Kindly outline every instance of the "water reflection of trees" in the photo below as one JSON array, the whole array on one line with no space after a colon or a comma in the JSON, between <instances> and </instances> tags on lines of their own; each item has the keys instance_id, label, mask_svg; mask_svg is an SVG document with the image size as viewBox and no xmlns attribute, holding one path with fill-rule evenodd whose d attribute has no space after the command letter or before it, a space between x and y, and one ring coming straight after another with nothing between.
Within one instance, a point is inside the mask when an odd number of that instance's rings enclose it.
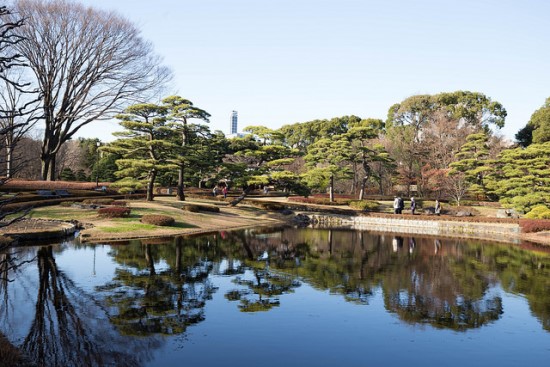
<instances>
[{"instance_id":1,"label":"water reflection of trees","mask_svg":"<svg viewBox=\"0 0 550 367\"><path fill-rule=\"evenodd\" d=\"M52 246L38 248L37 256L38 275L39 277L34 317L29 331L22 345L22 350L37 364L47 366L106 366L110 365L125 366L139 366L145 360L150 359L150 351L159 346L160 342L154 339L133 339L121 337L111 326L101 305L92 297L81 290L56 264Z\"/></svg>"},{"instance_id":2,"label":"water reflection of trees","mask_svg":"<svg viewBox=\"0 0 550 367\"><path fill-rule=\"evenodd\" d=\"M302 229L287 229L276 237L263 236L248 240L249 246L260 248L266 237L272 239L271 249L272 259L278 255L276 242L286 247L295 257L294 261L284 261L270 260L272 270L279 271L306 279L314 287L344 296L348 301L367 304L377 288L382 290L388 311L395 312L404 322L430 324L435 327L459 330L478 327L500 318L503 308L501 297L493 291L496 283L501 282L507 291L525 294L533 311L541 321L545 329L549 330L550 310L550 296L549 257L515 247L473 243L457 240L447 240L407 237L396 238L386 235L372 236L364 232Z\"/></svg>"},{"instance_id":3,"label":"water reflection of trees","mask_svg":"<svg viewBox=\"0 0 550 367\"><path fill-rule=\"evenodd\" d=\"M184 333L188 327L205 319L204 307L216 290L211 275L233 277L234 285L224 296L238 305L242 312L266 311L284 304L281 296L293 292L303 280L318 289L342 296L351 303L368 304L376 293L382 293L386 308L405 322L459 330L479 327L498 319L503 311L502 301L494 287L499 282L507 292L523 294L546 330L550 330L550 261L547 255L514 247L449 240L388 236L349 231L298 229L289 228L283 231L263 230L236 232L185 239L177 238L170 242L162 241L131 242L127 245L111 247L111 255L118 265L114 278L92 295L81 290L56 264L54 248L50 246L18 255L16 259L36 262L38 277L37 287L23 286L24 292L36 292L34 316L22 348L37 364L99 366L110 365L140 365L161 342L157 335L176 335ZM4 262L0 264L0 318L5 328L12 309L8 295L12 280L21 284L14 256L10 253L0 255Z\"/></svg>"},{"instance_id":4,"label":"water reflection of trees","mask_svg":"<svg viewBox=\"0 0 550 367\"><path fill-rule=\"evenodd\" d=\"M182 238L176 238L171 244L158 244L145 242L138 242L125 246L113 247L112 254L117 262L126 266L117 269L115 277L110 283L97 289L102 294L111 314L110 320L126 335L145 335L156 334L173 335L183 333L188 326L204 320L204 306L211 297L215 289L208 276L214 266L210 259L216 249L203 239L188 240L185 244Z\"/></svg>"}]
</instances>

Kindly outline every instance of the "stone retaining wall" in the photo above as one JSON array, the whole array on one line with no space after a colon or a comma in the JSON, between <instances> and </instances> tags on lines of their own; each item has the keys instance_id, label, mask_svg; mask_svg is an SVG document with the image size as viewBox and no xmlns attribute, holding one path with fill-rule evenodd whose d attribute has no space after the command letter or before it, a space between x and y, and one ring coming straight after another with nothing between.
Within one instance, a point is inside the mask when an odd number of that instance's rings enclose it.
<instances>
[{"instance_id":1,"label":"stone retaining wall","mask_svg":"<svg viewBox=\"0 0 550 367\"><path fill-rule=\"evenodd\" d=\"M357 216L331 215L304 213L311 219L312 224L326 227L345 227L360 230L366 230L384 232L407 233L429 235L440 235L458 237L479 238L498 241L513 242L519 242L520 227L519 224L475 222L451 221L437 220L437 221L381 217Z\"/></svg>"}]
</instances>

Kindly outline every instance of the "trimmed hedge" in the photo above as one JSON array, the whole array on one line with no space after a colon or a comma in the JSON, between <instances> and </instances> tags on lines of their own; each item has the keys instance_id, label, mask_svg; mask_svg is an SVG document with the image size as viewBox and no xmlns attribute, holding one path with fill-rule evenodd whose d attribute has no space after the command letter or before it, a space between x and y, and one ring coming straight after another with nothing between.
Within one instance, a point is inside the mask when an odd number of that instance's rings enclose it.
<instances>
[{"instance_id":1,"label":"trimmed hedge","mask_svg":"<svg viewBox=\"0 0 550 367\"><path fill-rule=\"evenodd\" d=\"M148 215L143 215L140 220L140 222L148 224L152 224L158 226L171 226L175 223L175 219L172 217L165 215L146 214Z\"/></svg>"},{"instance_id":2,"label":"trimmed hedge","mask_svg":"<svg viewBox=\"0 0 550 367\"><path fill-rule=\"evenodd\" d=\"M550 230L550 220L544 219L520 219L519 223L522 231L524 233L530 233Z\"/></svg>"},{"instance_id":3,"label":"trimmed hedge","mask_svg":"<svg viewBox=\"0 0 550 367\"><path fill-rule=\"evenodd\" d=\"M126 207L120 207L114 206L112 207L107 207L98 209L98 215L102 217L115 218L120 218L127 217L129 216L131 211L130 208Z\"/></svg>"},{"instance_id":4,"label":"trimmed hedge","mask_svg":"<svg viewBox=\"0 0 550 367\"><path fill-rule=\"evenodd\" d=\"M202 212L200 211L217 213L220 212L220 211L219 207L210 205L190 204L185 204L182 208L182 210L190 212Z\"/></svg>"}]
</instances>

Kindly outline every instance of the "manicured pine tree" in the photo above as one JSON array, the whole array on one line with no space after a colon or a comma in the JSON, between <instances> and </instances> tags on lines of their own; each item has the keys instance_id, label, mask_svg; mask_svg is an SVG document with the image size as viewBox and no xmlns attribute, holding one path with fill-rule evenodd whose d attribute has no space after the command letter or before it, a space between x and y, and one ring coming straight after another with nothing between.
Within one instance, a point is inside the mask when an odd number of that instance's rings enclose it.
<instances>
[{"instance_id":1,"label":"manicured pine tree","mask_svg":"<svg viewBox=\"0 0 550 367\"><path fill-rule=\"evenodd\" d=\"M490 169L488 138L487 133L483 132L468 135L466 142L455 156L458 160L450 164L451 169L449 173L451 175L462 172L466 181L470 185L468 191L473 194L480 195L487 195L487 190L484 182L484 178Z\"/></svg>"},{"instance_id":2,"label":"manicured pine tree","mask_svg":"<svg viewBox=\"0 0 550 367\"><path fill-rule=\"evenodd\" d=\"M122 157L115 162L119 169L116 175L121 178L147 179L147 201L152 201L154 197L153 187L160 171L176 169L176 165L170 162L171 153L174 149L174 145L169 139L173 131L166 123L167 107L145 103L131 106L125 109L123 114L115 116L120 120L120 124L126 130L113 134L121 138L101 149L108 152L118 154Z\"/></svg>"},{"instance_id":3,"label":"manicured pine tree","mask_svg":"<svg viewBox=\"0 0 550 367\"><path fill-rule=\"evenodd\" d=\"M528 212L534 207L538 205L544 205L548 206L550 202L550 141L542 144L532 144L525 148L520 148L505 150L501 153L498 159L495 163L493 172L487 178L487 187L500 198L500 202L522 211Z\"/></svg>"},{"instance_id":4,"label":"manicured pine tree","mask_svg":"<svg viewBox=\"0 0 550 367\"><path fill-rule=\"evenodd\" d=\"M210 114L204 110L194 106L192 102L179 96L170 96L162 100L163 106L168 110L168 117L170 121L170 125L180 137L179 142L175 147L178 147L175 152L173 161L178 167L177 199L181 201L185 201L184 184L185 168L189 165L193 155L196 151L196 139L197 125L188 123L191 118L205 122L209 122Z\"/></svg>"}]
</instances>

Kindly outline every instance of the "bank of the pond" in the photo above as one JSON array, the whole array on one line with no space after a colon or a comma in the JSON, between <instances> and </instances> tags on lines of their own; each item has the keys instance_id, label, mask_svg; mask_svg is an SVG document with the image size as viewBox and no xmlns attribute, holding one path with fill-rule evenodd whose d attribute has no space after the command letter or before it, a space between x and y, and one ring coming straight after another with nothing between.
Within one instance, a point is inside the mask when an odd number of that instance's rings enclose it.
<instances>
[{"instance_id":1,"label":"bank of the pond","mask_svg":"<svg viewBox=\"0 0 550 367\"><path fill-rule=\"evenodd\" d=\"M108 242L121 240L155 238L198 234L263 226L274 226L290 222L299 214L308 216L316 226L329 227L343 227L380 232L408 233L413 234L475 238L514 243L527 241L550 246L550 232L522 233L517 222L487 218L477 221L463 220L449 216L418 216L406 215L400 216L379 214L363 215L347 215L335 214L325 211L321 213L309 211L304 212L295 210L293 214L284 215L277 211L270 211L250 205L229 206L226 202L202 201L196 202L219 206L220 212L190 212L182 210L182 206L195 201L189 201L184 204L168 197L158 197L153 202L139 201L132 201L129 205L133 213L163 214L174 217L176 221L175 225L166 227L153 226L140 223L138 214L134 218L122 219L110 219L99 217L96 212L72 208L59 208L63 215L40 208L31 216L41 224L35 226L25 223L9 228L12 235L27 239L43 239L46 232L50 238L52 233L57 233L62 236L72 232L67 227L69 218L83 227L77 233L82 242ZM55 222L51 219L64 219L68 221Z\"/></svg>"},{"instance_id":2,"label":"bank of the pond","mask_svg":"<svg viewBox=\"0 0 550 367\"><path fill-rule=\"evenodd\" d=\"M264 210L248 206L231 207L223 203L219 206L220 212L201 211L197 212L185 211L181 209L182 204L175 202L169 198L161 198L151 202L140 201L129 204L133 211L141 210L153 214L158 213L174 217L176 221L174 226L147 228L140 228L139 221L134 228L130 222L126 227L122 221L96 217L88 218L79 234L81 242L102 242L133 239L141 239L200 234L222 231L242 229L261 226L272 226L284 224L284 216ZM188 204L197 202L189 201Z\"/></svg>"}]
</instances>

